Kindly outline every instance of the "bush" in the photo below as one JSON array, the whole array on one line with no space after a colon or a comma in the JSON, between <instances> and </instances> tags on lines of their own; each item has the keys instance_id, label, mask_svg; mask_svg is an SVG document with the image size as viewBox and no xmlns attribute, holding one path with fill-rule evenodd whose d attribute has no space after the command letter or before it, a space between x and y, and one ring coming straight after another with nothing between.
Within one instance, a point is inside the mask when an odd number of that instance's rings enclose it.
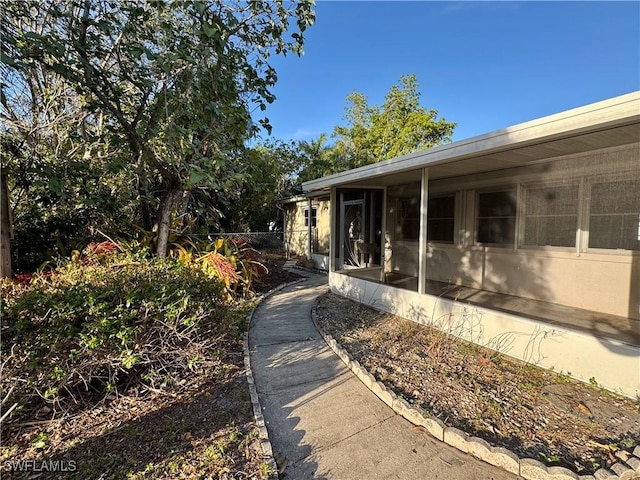
<instances>
[{"instance_id":1,"label":"bush","mask_svg":"<svg viewBox=\"0 0 640 480\"><path fill-rule=\"evenodd\" d=\"M244 317L233 313L233 305L227 304L223 284L193 265L184 265L172 259L150 260L120 253L104 244L85 255L61 266L52 275L36 274L27 286L5 281L2 285L3 310L1 322L3 366L1 376L3 396L12 388L20 403L28 407L36 407L44 402L58 406L70 405L80 399L100 399L109 394L163 388L195 373L214 374L221 360L210 352L222 351L215 346L229 341L237 342L244 327Z\"/></svg>"}]
</instances>

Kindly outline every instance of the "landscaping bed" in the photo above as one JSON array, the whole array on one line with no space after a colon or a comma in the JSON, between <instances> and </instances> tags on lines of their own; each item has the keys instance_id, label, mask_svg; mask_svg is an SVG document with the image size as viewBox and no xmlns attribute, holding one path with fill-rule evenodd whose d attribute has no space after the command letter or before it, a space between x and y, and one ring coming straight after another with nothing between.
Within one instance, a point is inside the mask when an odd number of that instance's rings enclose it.
<instances>
[{"instance_id":1,"label":"landscaping bed","mask_svg":"<svg viewBox=\"0 0 640 480\"><path fill-rule=\"evenodd\" d=\"M0 477L4 478L155 478L265 479L274 476L269 464L264 460L253 415L243 361L243 336L246 329L246 316L255 303L254 293L228 301L222 283L205 275L200 269L173 261L164 262L117 254L94 262L67 263L50 275L39 275L25 282L3 282L2 365L0 372L0 396L4 401L2 413L14 408L2 422L0 437ZM262 255L255 259L270 270L253 283L255 290L266 291L299 277L282 269L284 258L278 255Z\"/></svg>"},{"instance_id":2,"label":"landscaping bed","mask_svg":"<svg viewBox=\"0 0 640 480\"><path fill-rule=\"evenodd\" d=\"M456 427L493 445L507 448L522 458L534 458L546 464L566 467L581 475L590 474L628 457L628 453L640 442L640 403L611 393L598 387L578 382L565 375L542 369L396 316L380 312L345 298L330 293L319 298L317 306L317 319L319 326L345 348L353 358L390 389L407 400L412 405L443 421L446 426Z\"/></svg>"}]
</instances>

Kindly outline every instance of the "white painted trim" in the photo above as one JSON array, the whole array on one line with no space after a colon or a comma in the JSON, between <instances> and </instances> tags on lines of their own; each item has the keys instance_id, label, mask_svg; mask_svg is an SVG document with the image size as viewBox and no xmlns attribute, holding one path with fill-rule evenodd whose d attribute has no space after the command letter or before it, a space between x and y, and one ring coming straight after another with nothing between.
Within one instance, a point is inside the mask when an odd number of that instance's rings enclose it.
<instances>
[{"instance_id":1,"label":"white painted trim","mask_svg":"<svg viewBox=\"0 0 640 480\"><path fill-rule=\"evenodd\" d=\"M413 169L449 163L467 157L510 149L521 146L544 142L564 136L599 130L640 121L640 90L631 93L556 114L544 117L471 138L439 146L423 151L413 153L306 182L302 186L305 191L318 190L362 180L370 177L402 172Z\"/></svg>"},{"instance_id":2,"label":"white painted trim","mask_svg":"<svg viewBox=\"0 0 640 480\"><path fill-rule=\"evenodd\" d=\"M427 258L428 240L427 236L428 218L428 168L423 168L421 172L421 196L420 213L419 236L419 253L418 258L419 262L418 279L418 292L422 294L426 293L427 273Z\"/></svg>"},{"instance_id":3,"label":"white painted trim","mask_svg":"<svg viewBox=\"0 0 640 480\"><path fill-rule=\"evenodd\" d=\"M309 196L306 210L308 211L307 220L307 259L312 259L312 242L313 220L313 209L312 200Z\"/></svg>"}]
</instances>

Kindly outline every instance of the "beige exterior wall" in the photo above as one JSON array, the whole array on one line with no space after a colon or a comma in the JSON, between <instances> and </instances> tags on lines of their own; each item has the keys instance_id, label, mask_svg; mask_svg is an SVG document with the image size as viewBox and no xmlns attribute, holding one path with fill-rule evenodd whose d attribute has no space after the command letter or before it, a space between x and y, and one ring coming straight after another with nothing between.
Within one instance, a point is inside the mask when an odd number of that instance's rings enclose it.
<instances>
[{"instance_id":1,"label":"beige exterior wall","mask_svg":"<svg viewBox=\"0 0 640 480\"><path fill-rule=\"evenodd\" d=\"M295 202L288 203L283 206L285 213L285 236L286 248L290 254L307 257L308 245L308 226L305 225L305 212L308 208L308 200L303 199ZM329 199L314 200L312 202L312 208L316 208L316 227L312 227L313 253L328 255L329 250L330 232L330 203Z\"/></svg>"},{"instance_id":2,"label":"beige exterior wall","mask_svg":"<svg viewBox=\"0 0 640 480\"><path fill-rule=\"evenodd\" d=\"M325 255L329 255L330 241L330 202L328 198L326 199L317 201L313 204L317 206L317 221L316 225L317 231L317 241L314 253Z\"/></svg>"},{"instance_id":3,"label":"beige exterior wall","mask_svg":"<svg viewBox=\"0 0 640 480\"><path fill-rule=\"evenodd\" d=\"M380 310L395 314L422 324L428 325L464 339L492 349L498 352L556 372L562 372L588 384L593 377L603 387L634 399L640 394L640 378L638 374L638 359L640 355L640 346L634 346L560 327L529 320L519 316L480 307L467 305L434 296L374 283L376 275L373 271L363 273L362 277L370 277L372 281L330 271L329 281L332 291Z\"/></svg>"},{"instance_id":4,"label":"beige exterior wall","mask_svg":"<svg viewBox=\"0 0 640 480\"><path fill-rule=\"evenodd\" d=\"M620 179L640 179L640 143L577 155L527 168L520 168L479 175L432 181L429 185L430 193L453 193L457 194L456 244L429 244L427 275L429 279L530 298L631 318L640 319L640 251L604 250L587 248L588 231L577 231L577 247L553 247L479 246L474 241L477 190L514 184L519 190L525 186L560 181L580 182L580 189L589 183L603 178ZM418 241L393 241L393 232L388 232L392 240L387 243L385 250L385 270L418 276ZM620 192L620 195L632 195L638 192Z\"/></svg>"}]
</instances>

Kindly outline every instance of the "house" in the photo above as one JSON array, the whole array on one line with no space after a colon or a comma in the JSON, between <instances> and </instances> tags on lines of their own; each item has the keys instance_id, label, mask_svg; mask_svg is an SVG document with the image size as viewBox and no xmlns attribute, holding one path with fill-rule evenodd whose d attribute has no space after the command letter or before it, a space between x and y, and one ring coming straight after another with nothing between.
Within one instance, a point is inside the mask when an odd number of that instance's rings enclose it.
<instances>
[{"instance_id":1,"label":"house","mask_svg":"<svg viewBox=\"0 0 640 480\"><path fill-rule=\"evenodd\" d=\"M303 183L304 196L292 200L289 209L303 213L288 216L289 247L303 255L323 261L328 270L330 287L336 293L421 323L428 324L513 357L588 381L636 399L640 394L640 92L635 92L517 125L504 129Z\"/></svg>"},{"instance_id":2,"label":"house","mask_svg":"<svg viewBox=\"0 0 640 480\"><path fill-rule=\"evenodd\" d=\"M284 249L290 255L306 258L313 261L316 268L327 271L329 267L330 225L330 202L328 194L321 191L320 195L296 196L279 201L284 213Z\"/></svg>"}]
</instances>

